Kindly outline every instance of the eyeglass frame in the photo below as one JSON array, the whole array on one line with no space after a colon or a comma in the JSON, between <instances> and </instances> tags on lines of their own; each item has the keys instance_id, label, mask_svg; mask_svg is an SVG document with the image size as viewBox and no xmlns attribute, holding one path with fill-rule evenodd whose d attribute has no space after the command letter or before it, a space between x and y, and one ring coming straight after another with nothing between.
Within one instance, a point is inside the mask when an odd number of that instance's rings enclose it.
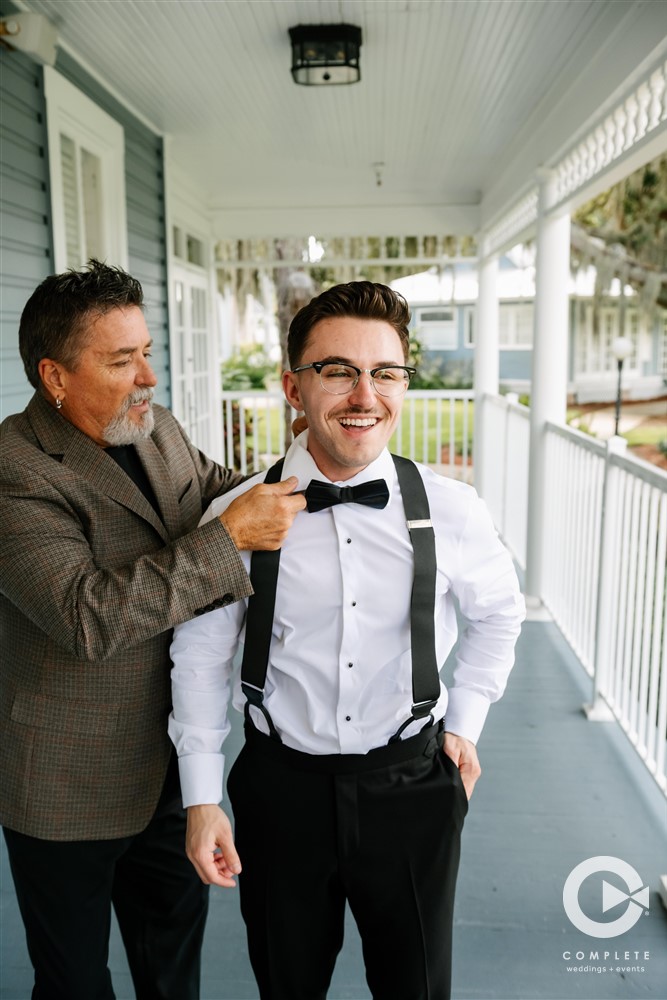
<instances>
[{"instance_id":1,"label":"eyeglass frame","mask_svg":"<svg viewBox=\"0 0 667 1000\"><path fill-rule=\"evenodd\" d=\"M324 391L334 395L343 395L356 389L362 373L368 374L374 391L380 395L387 396L377 386L374 379L374 374L389 369L399 369L408 372L408 379L404 382L406 388L402 391L407 391L411 379L416 373L417 369L406 365L380 365L372 369L359 368L358 366L342 361L329 360L314 362L300 366L291 370L293 374L312 369L320 376L320 383ZM352 386L344 391L335 393L325 387L321 379L321 370L327 365L336 365L354 370L357 374ZM400 392L393 395L399 396Z\"/></svg>"}]
</instances>

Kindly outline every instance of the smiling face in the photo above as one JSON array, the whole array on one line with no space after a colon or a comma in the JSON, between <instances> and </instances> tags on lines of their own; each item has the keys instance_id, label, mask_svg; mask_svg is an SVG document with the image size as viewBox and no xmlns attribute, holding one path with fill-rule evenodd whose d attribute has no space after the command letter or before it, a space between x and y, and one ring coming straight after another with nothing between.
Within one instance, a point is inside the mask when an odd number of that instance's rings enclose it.
<instances>
[{"instance_id":1,"label":"smiling face","mask_svg":"<svg viewBox=\"0 0 667 1000\"><path fill-rule=\"evenodd\" d=\"M404 395L387 397L376 393L367 374L362 374L355 388L344 395L332 395L323 389L318 375L312 368L298 373L284 372L283 387L287 399L294 408L305 412L309 427L308 449L321 472L331 481L344 481L350 479L378 457L396 428L402 408ZM321 320L310 331L305 347L296 367L319 361L336 361L354 365L364 370L387 365L405 365L405 359L401 340L392 326L384 321L363 319L355 317L334 317Z\"/></svg>"},{"instance_id":2,"label":"smiling face","mask_svg":"<svg viewBox=\"0 0 667 1000\"><path fill-rule=\"evenodd\" d=\"M153 427L153 419L151 399L157 380L149 362L151 340L141 308L132 306L125 308L114 308L103 314L93 314L75 370L69 370L61 364L45 359L40 364L40 374L51 399L61 399L63 416L101 446L128 444L150 435Z\"/></svg>"}]
</instances>

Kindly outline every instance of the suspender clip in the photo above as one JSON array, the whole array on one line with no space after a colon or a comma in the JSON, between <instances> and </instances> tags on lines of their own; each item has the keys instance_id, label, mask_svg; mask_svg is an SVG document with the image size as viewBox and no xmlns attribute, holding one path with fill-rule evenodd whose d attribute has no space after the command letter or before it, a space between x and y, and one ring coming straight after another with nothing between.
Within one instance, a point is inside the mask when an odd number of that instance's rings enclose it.
<instances>
[{"instance_id":1,"label":"suspender clip","mask_svg":"<svg viewBox=\"0 0 667 1000\"><path fill-rule=\"evenodd\" d=\"M263 703L264 694L263 690L247 682L242 682L242 690L246 698L244 710L245 721L249 725L254 725L250 713L250 705L254 706L261 712L265 719L269 730L269 736L276 742L282 743L281 737L275 727L269 712Z\"/></svg>"},{"instance_id":2,"label":"suspender clip","mask_svg":"<svg viewBox=\"0 0 667 1000\"><path fill-rule=\"evenodd\" d=\"M242 690L248 702L254 706L261 708L263 701L263 690L247 682L242 682Z\"/></svg>"},{"instance_id":3,"label":"suspender clip","mask_svg":"<svg viewBox=\"0 0 667 1000\"><path fill-rule=\"evenodd\" d=\"M437 703L437 699L416 703L412 707L412 717L415 719L423 718L431 713Z\"/></svg>"},{"instance_id":4,"label":"suspender clip","mask_svg":"<svg viewBox=\"0 0 667 1000\"><path fill-rule=\"evenodd\" d=\"M437 703L437 699L434 699L413 704L411 714L388 741L388 745L395 743L401 740L403 731L413 722L428 716L426 726L421 728L425 728L434 723L432 711Z\"/></svg>"},{"instance_id":5,"label":"suspender clip","mask_svg":"<svg viewBox=\"0 0 667 1000\"><path fill-rule=\"evenodd\" d=\"M432 519L423 519L421 520L410 520L406 521L409 532L414 529L425 528L432 528Z\"/></svg>"}]
</instances>

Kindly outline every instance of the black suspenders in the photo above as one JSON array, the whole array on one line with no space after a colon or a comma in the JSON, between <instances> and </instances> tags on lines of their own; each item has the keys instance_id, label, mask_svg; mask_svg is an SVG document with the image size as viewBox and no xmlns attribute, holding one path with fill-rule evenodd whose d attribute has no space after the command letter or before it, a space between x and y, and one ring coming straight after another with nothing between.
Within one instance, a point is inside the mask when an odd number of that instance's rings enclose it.
<instances>
[{"instance_id":1,"label":"black suspenders","mask_svg":"<svg viewBox=\"0 0 667 1000\"><path fill-rule=\"evenodd\" d=\"M263 696L268 666L281 549L273 551L252 551L250 577L254 592L249 599L246 618L245 642L241 672L242 689L246 698L245 715L246 721L250 721L249 706L253 705L261 711L267 722L271 738L282 742L263 703ZM269 483L280 482L284 460L282 458L269 469L264 482Z\"/></svg>"},{"instance_id":2,"label":"black suspenders","mask_svg":"<svg viewBox=\"0 0 667 1000\"><path fill-rule=\"evenodd\" d=\"M411 600L411 640L413 703L411 715L391 738L390 742L399 739L404 729L415 719L429 718L432 723L431 713L439 698L441 689L436 654L434 616L435 609L437 568L434 530L432 526L428 501L422 478L413 462L400 456L392 455L400 485L406 519L414 554L414 573Z\"/></svg>"},{"instance_id":3,"label":"black suspenders","mask_svg":"<svg viewBox=\"0 0 667 1000\"><path fill-rule=\"evenodd\" d=\"M431 524L429 506L422 478L412 461L392 454L401 490L407 524L414 553L414 575L411 599L411 637L413 702L411 714L392 737L390 743L399 740L403 731L413 720L426 719L432 723L432 711L440 697L440 680L435 648L434 615L437 571L434 530ZM246 621L246 636L241 672L242 689L246 699L246 720L250 719L249 706L253 705L264 714L272 739L281 741L263 701L263 696L269 658L280 556L278 550L252 552L250 577L255 592L249 600ZM280 482L283 464L282 459L268 471L265 483Z\"/></svg>"}]
</instances>

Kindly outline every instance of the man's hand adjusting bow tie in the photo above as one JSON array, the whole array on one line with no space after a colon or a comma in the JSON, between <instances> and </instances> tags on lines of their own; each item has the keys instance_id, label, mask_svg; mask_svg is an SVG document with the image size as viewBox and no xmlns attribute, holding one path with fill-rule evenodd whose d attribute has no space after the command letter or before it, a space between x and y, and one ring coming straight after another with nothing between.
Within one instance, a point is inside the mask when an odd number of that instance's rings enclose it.
<instances>
[{"instance_id":1,"label":"man's hand adjusting bow tie","mask_svg":"<svg viewBox=\"0 0 667 1000\"><path fill-rule=\"evenodd\" d=\"M307 512L315 512L342 503L356 503L381 509L387 505L389 498L389 493L387 485L384 479L378 479L350 487L339 487L333 484L314 480L312 479L304 493L307 503Z\"/></svg>"}]
</instances>

